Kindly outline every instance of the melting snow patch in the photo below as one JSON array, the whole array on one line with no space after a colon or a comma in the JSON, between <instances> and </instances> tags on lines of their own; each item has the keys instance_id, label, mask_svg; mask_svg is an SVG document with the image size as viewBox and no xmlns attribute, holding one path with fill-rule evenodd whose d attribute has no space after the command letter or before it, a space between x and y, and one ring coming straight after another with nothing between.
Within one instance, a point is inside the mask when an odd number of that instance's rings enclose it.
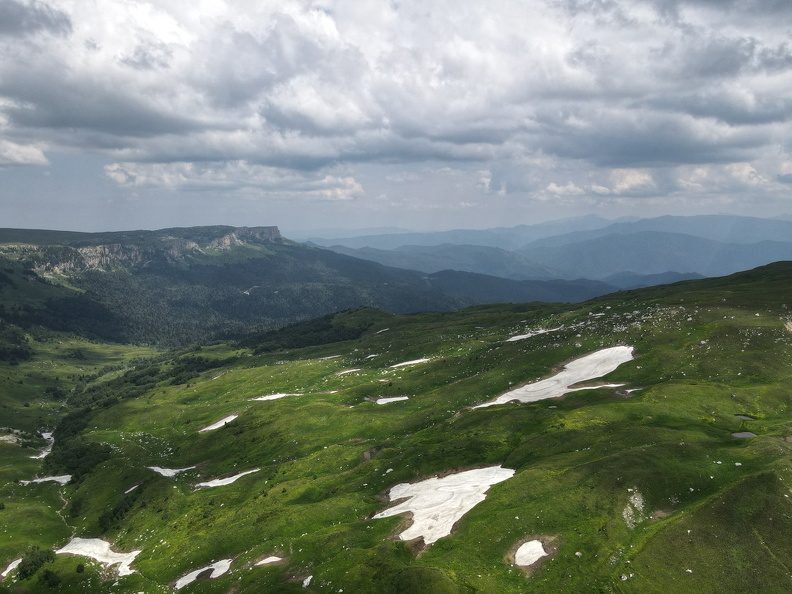
<instances>
[{"instance_id":1,"label":"melting snow patch","mask_svg":"<svg viewBox=\"0 0 792 594\"><path fill-rule=\"evenodd\" d=\"M481 408L509 402L515 400L524 403L558 397L575 390L568 387L574 384L598 378L612 372L622 364L633 359L633 347L627 346L618 346L597 351L568 363L561 372L549 378L517 388L506 393L489 402L473 407ZM594 389L592 388L577 388L581 389Z\"/></svg>"},{"instance_id":2,"label":"melting snow patch","mask_svg":"<svg viewBox=\"0 0 792 594\"><path fill-rule=\"evenodd\" d=\"M233 414L218 421L204 428L199 430L199 432L205 432L217 429L234 420L239 416L237 414Z\"/></svg>"},{"instance_id":3,"label":"melting snow patch","mask_svg":"<svg viewBox=\"0 0 792 594\"><path fill-rule=\"evenodd\" d=\"M422 536L427 546L441 538L450 534L453 526L463 515L486 498L486 493L491 486L512 477L516 471L498 466L465 471L440 478L435 477L411 484L404 483L398 484L391 488L389 495L390 501L408 499L372 517L376 519L388 517L407 512L413 513L413 524L398 536L403 540L411 540Z\"/></svg>"},{"instance_id":4,"label":"melting snow patch","mask_svg":"<svg viewBox=\"0 0 792 594\"><path fill-rule=\"evenodd\" d=\"M310 584L313 576L309 576L303 580L302 585L303 588L307 588Z\"/></svg>"},{"instance_id":5,"label":"melting snow patch","mask_svg":"<svg viewBox=\"0 0 792 594\"><path fill-rule=\"evenodd\" d=\"M197 579L199 575L207 571L210 571L208 578L211 579L215 579L226 573L230 568L232 561L231 559L224 559L193 571L180 578L174 585L175 589L180 589L193 582Z\"/></svg>"},{"instance_id":6,"label":"melting snow patch","mask_svg":"<svg viewBox=\"0 0 792 594\"><path fill-rule=\"evenodd\" d=\"M559 328L547 329L541 329L521 335L517 335L509 338L504 341L506 342L512 342L530 338L534 336L557 331L563 329L563 327L557 327Z\"/></svg>"},{"instance_id":7,"label":"melting snow patch","mask_svg":"<svg viewBox=\"0 0 792 594\"><path fill-rule=\"evenodd\" d=\"M214 487L223 486L231 484L240 478L246 475L257 472L261 469L256 469L242 472L227 478L221 479L216 479L196 484L196 489L206 487Z\"/></svg>"},{"instance_id":8,"label":"melting snow patch","mask_svg":"<svg viewBox=\"0 0 792 594\"><path fill-rule=\"evenodd\" d=\"M337 372L336 375L339 376L345 375L351 373L361 371L361 369L359 368L354 368L350 369Z\"/></svg>"},{"instance_id":9,"label":"melting snow patch","mask_svg":"<svg viewBox=\"0 0 792 594\"><path fill-rule=\"evenodd\" d=\"M532 540L521 545L515 553L515 564L522 567L526 567L531 565L538 561L541 558L549 554L544 549L540 540Z\"/></svg>"},{"instance_id":10,"label":"melting snow patch","mask_svg":"<svg viewBox=\"0 0 792 594\"><path fill-rule=\"evenodd\" d=\"M197 468L193 466L177 469L172 469L155 466L147 466L147 468L163 476L168 477L173 477L180 473Z\"/></svg>"},{"instance_id":11,"label":"melting snow patch","mask_svg":"<svg viewBox=\"0 0 792 594\"><path fill-rule=\"evenodd\" d=\"M275 556L271 556L255 563L255 566L265 565L270 564L277 563L283 560L282 559L282 558Z\"/></svg>"},{"instance_id":12,"label":"melting snow patch","mask_svg":"<svg viewBox=\"0 0 792 594\"><path fill-rule=\"evenodd\" d=\"M67 545L60 549L55 551L56 554L70 554L84 556L91 558L105 565L109 566L119 563L118 576L124 576L129 575L135 572L130 565L141 550L134 551L127 553L119 553L111 550L111 546L108 542L95 538L86 539L74 537Z\"/></svg>"},{"instance_id":13,"label":"melting snow patch","mask_svg":"<svg viewBox=\"0 0 792 594\"><path fill-rule=\"evenodd\" d=\"M41 452L37 454L29 457L35 459L41 459L47 456L51 451L53 447L55 441L53 437L51 432L44 432L40 435L48 442Z\"/></svg>"},{"instance_id":14,"label":"melting snow patch","mask_svg":"<svg viewBox=\"0 0 792 594\"><path fill-rule=\"evenodd\" d=\"M392 397L380 398L375 401L377 404L381 405L393 402L408 400L410 398L406 396L402 396L398 397Z\"/></svg>"},{"instance_id":15,"label":"melting snow patch","mask_svg":"<svg viewBox=\"0 0 792 594\"><path fill-rule=\"evenodd\" d=\"M277 393L271 395L263 396L251 399L249 400L256 401L267 401L274 400L290 396L297 396L302 394L296 393Z\"/></svg>"},{"instance_id":16,"label":"melting snow patch","mask_svg":"<svg viewBox=\"0 0 792 594\"><path fill-rule=\"evenodd\" d=\"M6 568L0 575L0 577L5 578L18 567L22 560L21 558L11 562Z\"/></svg>"},{"instance_id":17,"label":"melting snow patch","mask_svg":"<svg viewBox=\"0 0 792 594\"><path fill-rule=\"evenodd\" d=\"M390 366L390 368L396 368L404 366L408 366L427 362L431 360L431 358L421 358L417 359L408 361L396 364Z\"/></svg>"},{"instance_id":18,"label":"melting snow patch","mask_svg":"<svg viewBox=\"0 0 792 594\"><path fill-rule=\"evenodd\" d=\"M38 478L29 481L21 480L19 484L25 485L33 483L56 482L62 485L66 485L70 481L72 477L71 475L60 475L56 476L53 476Z\"/></svg>"}]
</instances>

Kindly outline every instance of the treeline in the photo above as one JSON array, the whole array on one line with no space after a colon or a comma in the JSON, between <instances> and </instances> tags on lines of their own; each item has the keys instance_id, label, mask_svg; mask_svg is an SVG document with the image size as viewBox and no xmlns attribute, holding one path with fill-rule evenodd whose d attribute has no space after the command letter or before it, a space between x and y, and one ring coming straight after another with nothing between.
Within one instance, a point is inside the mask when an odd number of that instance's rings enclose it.
<instances>
[{"instance_id":1,"label":"treeline","mask_svg":"<svg viewBox=\"0 0 792 594\"><path fill-rule=\"evenodd\" d=\"M272 331L246 338L239 343L240 347L253 349L256 354L284 349L300 348L327 344L360 338L366 331L389 314L383 311L370 308L358 308L337 314L329 314L315 319L297 323Z\"/></svg>"}]
</instances>

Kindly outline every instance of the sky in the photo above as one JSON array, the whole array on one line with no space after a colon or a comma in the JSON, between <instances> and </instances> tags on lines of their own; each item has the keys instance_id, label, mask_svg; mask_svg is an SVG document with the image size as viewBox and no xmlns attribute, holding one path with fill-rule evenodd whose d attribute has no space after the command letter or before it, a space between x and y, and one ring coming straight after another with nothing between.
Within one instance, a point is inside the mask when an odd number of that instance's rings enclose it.
<instances>
[{"instance_id":1,"label":"sky","mask_svg":"<svg viewBox=\"0 0 792 594\"><path fill-rule=\"evenodd\" d=\"M215 224L280 226L282 231L333 228L397 227L417 230L513 226L594 213L605 218L720 213L775 217L792 211L792 2L781 0L197 0L0 0L0 226L97 231Z\"/></svg>"}]
</instances>

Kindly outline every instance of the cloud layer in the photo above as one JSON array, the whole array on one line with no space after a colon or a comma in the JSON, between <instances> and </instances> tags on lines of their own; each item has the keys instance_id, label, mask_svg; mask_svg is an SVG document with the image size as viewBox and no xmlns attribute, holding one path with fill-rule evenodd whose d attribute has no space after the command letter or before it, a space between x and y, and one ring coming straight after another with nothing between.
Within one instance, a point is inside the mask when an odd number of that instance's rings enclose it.
<instances>
[{"instance_id":1,"label":"cloud layer","mask_svg":"<svg viewBox=\"0 0 792 594\"><path fill-rule=\"evenodd\" d=\"M791 176L792 4L780 0L406 0L400 2L282 0L249 4L240 0L167 1L0 0L0 166L47 165L50 152L102 155L109 161L101 173L121 188L157 188L174 191L222 190L244 196L399 202L410 179L426 182L438 170L448 168L440 193L420 199L451 206L457 198L481 205L501 195L537 202L585 206L610 200L720 200L723 205L749 197L783 210ZM374 170L394 177L372 181Z\"/></svg>"}]
</instances>

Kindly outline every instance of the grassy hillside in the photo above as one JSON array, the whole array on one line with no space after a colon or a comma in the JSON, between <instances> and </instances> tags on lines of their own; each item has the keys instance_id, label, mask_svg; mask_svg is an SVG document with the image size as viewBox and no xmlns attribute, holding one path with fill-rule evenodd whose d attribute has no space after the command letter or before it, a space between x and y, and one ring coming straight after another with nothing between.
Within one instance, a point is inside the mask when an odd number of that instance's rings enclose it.
<instances>
[{"instance_id":1,"label":"grassy hillside","mask_svg":"<svg viewBox=\"0 0 792 594\"><path fill-rule=\"evenodd\" d=\"M736 275L618 293L578 305L540 304L478 306L461 311L400 315L361 308L238 343L216 343L69 385L52 455L42 461L30 459L19 444L2 442L4 480L0 489L0 571L35 545L45 549L62 547L72 536L104 538L119 551L141 551L132 564L135 573L123 577L84 557L58 555L25 580L9 574L0 587L21 592L167 592L186 574L222 560L231 560L227 573L186 585L180 592L723 592L782 592L790 590L792 450L792 263L781 263ZM486 499L467 512L448 535L430 546L398 539L408 517L372 518L390 505L386 493L397 484L496 464L515 470L514 476L489 488ZM567 362L616 344L634 346L635 359L587 386L612 385L568 394L560 399L473 409L515 387L553 375ZM529 540L540 540L549 554L527 569L513 565L515 549ZM0 375L27 385L28 362L0 363ZM21 484L38 473L75 475L71 484ZM48 401L39 391L17 397L36 410ZM196 489L196 484L243 474L232 484ZM186 470L171 477L149 470L149 466ZM410 398L380 405L374 399L405 396ZM283 559L275 564L255 565L271 555ZM28 431L40 420L28 416ZM232 416L216 429L200 431ZM95 356L112 350L98 345Z\"/></svg>"}]
</instances>

